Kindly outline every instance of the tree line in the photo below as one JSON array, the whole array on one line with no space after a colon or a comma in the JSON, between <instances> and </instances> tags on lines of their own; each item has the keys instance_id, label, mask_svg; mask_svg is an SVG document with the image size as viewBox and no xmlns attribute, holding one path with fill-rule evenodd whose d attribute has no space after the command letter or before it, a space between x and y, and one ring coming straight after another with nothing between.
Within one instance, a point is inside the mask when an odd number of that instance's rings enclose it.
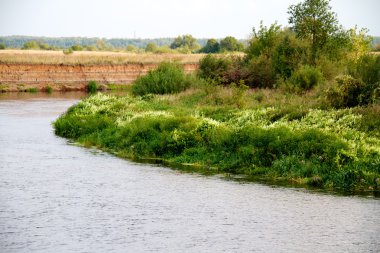
<instances>
[{"instance_id":1,"label":"tree line","mask_svg":"<svg viewBox=\"0 0 380 253\"><path fill-rule=\"evenodd\" d=\"M18 36L4 36L0 37L0 49L11 48L31 49L50 50L65 50L80 51L84 50L89 51L110 51L123 50L137 52L143 52L164 53L169 52L192 53L215 53L237 51L244 51L245 47L246 41L237 39L231 36L228 36L222 39L198 39L189 34L186 34L173 38L141 39L122 39L114 38L110 39L102 38L70 37L53 38L53 37Z\"/></svg>"}]
</instances>

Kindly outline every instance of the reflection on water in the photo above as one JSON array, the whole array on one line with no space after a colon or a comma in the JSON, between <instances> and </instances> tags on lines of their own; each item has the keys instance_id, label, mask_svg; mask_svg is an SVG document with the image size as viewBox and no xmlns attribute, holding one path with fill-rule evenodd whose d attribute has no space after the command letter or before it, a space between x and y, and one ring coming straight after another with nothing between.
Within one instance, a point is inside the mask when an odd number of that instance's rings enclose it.
<instances>
[{"instance_id":1,"label":"reflection on water","mask_svg":"<svg viewBox=\"0 0 380 253\"><path fill-rule=\"evenodd\" d=\"M20 98L18 93L15 98L0 94L0 252L155 252L362 252L380 252L380 199L336 196L313 193L300 189L273 187L257 184L221 180L215 176L207 177L195 174L183 173L158 166L137 164L116 158L100 151L69 145L66 140L55 136L51 126L52 121L85 94L38 94Z\"/></svg>"}]
</instances>

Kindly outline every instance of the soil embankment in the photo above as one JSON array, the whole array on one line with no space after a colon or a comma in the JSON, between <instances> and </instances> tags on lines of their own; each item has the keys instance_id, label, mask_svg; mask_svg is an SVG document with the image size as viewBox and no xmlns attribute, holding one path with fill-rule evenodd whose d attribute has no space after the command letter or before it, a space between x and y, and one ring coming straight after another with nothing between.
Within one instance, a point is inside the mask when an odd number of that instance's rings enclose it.
<instances>
[{"instance_id":1,"label":"soil embankment","mask_svg":"<svg viewBox=\"0 0 380 253\"><path fill-rule=\"evenodd\" d=\"M115 64L96 64L92 65L72 64L35 64L13 63L0 63L0 91L14 91L41 90L46 90L49 86L54 90L62 91L77 90L84 90L89 81L93 80L100 84L107 85L111 84L126 85L130 84L138 77L147 73L148 71L157 67L158 63L137 63ZM199 65L195 63L183 63L185 71L189 73L195 71Z\"/></svg>"}]
</instances>

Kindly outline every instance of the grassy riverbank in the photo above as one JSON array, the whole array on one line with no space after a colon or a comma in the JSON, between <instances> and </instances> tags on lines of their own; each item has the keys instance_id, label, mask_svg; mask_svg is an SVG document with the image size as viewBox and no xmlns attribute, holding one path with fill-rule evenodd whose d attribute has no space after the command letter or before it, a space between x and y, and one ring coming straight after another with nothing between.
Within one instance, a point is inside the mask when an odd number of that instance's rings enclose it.
<instances>
[{"instance_id":1,"label":"grassy riverbank","mask_svg":"<svg viewBox=\"0 0 380 253\"><path fill-rule=\"evenodd\" d=\"M140 97L125 96L121 97L99 94L89 97L71 108L54 123L56 134L72 139L86 146L95 146L113 153L121 157L136 159L149 158L163 159L170 164L192 164L195 170L200 168L217 173L243 174L255 178L284 181L296 184L321 188L348 191L368 191L377 190L380 185L380 120L377 116L380 112L380 105L375 105L364 108L359 107L351 109L323 109L320 102L316 99L317 91L310 92L301 96L282 92L278 90L254 90L244 91L235 87L229 88L202 84L175 95L148 95Z\"/></svg>"}]
</instances>

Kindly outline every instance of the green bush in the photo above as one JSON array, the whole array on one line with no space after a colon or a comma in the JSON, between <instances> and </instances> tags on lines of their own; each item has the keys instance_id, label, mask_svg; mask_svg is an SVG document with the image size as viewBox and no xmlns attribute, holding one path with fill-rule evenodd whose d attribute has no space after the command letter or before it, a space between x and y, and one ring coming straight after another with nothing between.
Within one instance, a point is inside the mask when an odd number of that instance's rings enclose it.
<instances>
[{"instance_id":1,"label":"green bush","mask_svg":"<svg viewBox=\"0 0 380 253\"><path fill-rule=\"evenodd\" d=\"M2 50L6 48L6 45L4 43L0 43L0 50Z\"/></svg>"},{"instance_id":2,"label":"green bush","mask_svg":"<svg viewBox=\"0 0 380 253\"><path fill-rule=\"evenodd\" d=\"M40 49L39 44L35 41L27 41L29 42L25 42L22 48L23 49L29 50L30 49Z\"/></svg>"},{"instance_id":3,"label":"green bush","mask_svg":"<svg viewBox=\"0 0 380 253\"><path fill-rule=\"evenodd\" d=\"M226 81L224 77L224 76L228 69L230 69L232 65L232 61L230 59L226 58L219 57L209 54L205 56L205 57L201 59L199 63L198 76L201 78L207 79L211 79L217 82L221 83L225 83Z\"/></svg>"},{"instance_id":4,"label":"green bush","mask_svg":"<svg viewBox=\"0 0 380 253\"><path fill-rule=\"evenodd\" d=\"M380 82L380 55L364 55L355 63L350 64L348 68L348 73L355 78L360 79L366 84L374 84Z\"/></svg>"},{"instance_id":5,"label":"green bush","mask_svg":"<svg viewBox=\"0 0 380 253\"><path fill-rule=\"evenodd\" d=\"M153 52L153 53L157 51L158 48L156 44L154 43L148 43L145 48L145 52Z\"/></svg>"},{"instance_id":6,"label":"green bush","mask_svg":"<svg viewBox=\"0 0 380 253\"><path fill-rule=\"evenodd\" d=\"M27 92L32 93L37 93L38 91L39 90L35 87L30 88L26 89Z\"/></svg>"},{"instance_id":7,"label":"green bush","mask_svg":"<svg viewBox=\"0 0 380 253\"><path fill-rule=\"evenodd\" d=\"M204 47L199 50L200 53L219 53L220 51L220 46L219 42L215 39L209 39Z\"/></svg>"},{"instance_id":8,"label":"green bush","mask_svg":"<svg viewBox=\"0 0 380 253\"><path fill-rule=\"evenodd\" d=\"M347 75L345 76L341 76L336 78L336 85L332 87L327 90L327 100L329 101L330 105L336 108L352 107L360 105L366 105L373 102L377 97L378 95L376 91L380 90L380 84L374 85L366 84L359 79L354 78L351 76ZM377 86L377 88L374 87Z\"/></svg>"},{"instance_id":9,"label":"green bush","mask_svg":"<svg viewBox=\"0 0 380 253\"><path fill-rule=\"evenodd\" d=\"M182 91L188 88L191 84L190 78L186 75L183 69L180 65L173 63L168 62L160 63L157 69L149 71L147 75L139 77L134 83L132 87L132 92L134 95L157 94L168 94L177 93Z\"/></svg>"},{"instance_id":10,"label":"green bush","mask_svg":"<svg viewBox=\"0 0 380 253\"><path fill-rule=\"evenodd\" d=\"M301 90L308 90L316 86L320 83L322 79L322 75L320 71L316 68L308 65L303 65L305 66L302 66L294 72L293 73L289 80L294 89L298 91Z\"/></svg>"},{"instance_id":11,"label":"green bush","mask_svg":"<svg viewBox=\"0 0 380 253\"><path fill-rule=\"evenodd\" d=\"M275 71L273 66L272 59L263 54L258 57L252 59L244 65L243 74L246 85L250 87L259 88L274 88L277 79Z\"/></svg>"},{"instance_id":12,"label":"green bush","mask_svg":"<svg viewBox=\"0 0 380 253\"><path fill-rule=\"evenodd\" d=\"M296 36L288 31L285 35L280 41L273 51L272 56L274 69L278 75L285 79L289 78L292 74L298 67L298 66L307 62L308 55L307 52L307 44L303 41L295 37Z\"/></svg>"},{"instance_id":13,"label":"green bush","mask_svg":"<svg viewBox=\"0 0 380 253\"><path fill-rule=\"evenodd\" d=\"M98 89L98 83L97 85L96 81L92 81L94 80L90 81L89 82L87 86L87 92L91 93L95 93Z\"/></svg>"},{"instance_id":14,"label":"green bush","mask_svg":"<svg viewBox=\"0 0 380 253\"><path fill-rule=\"evenodd\" d=\"M77 44L70 47L73 51L82 51L83 49L83 47L81 45Z\"/></svg>"},{"instance_id":15,"label":"green bush","mask_svg":"<svg viewBox=\"0 0 380 253\"><path fill-rule=\"evenodd\" d=\"M69 49L64 49L63 52L65 55L73 54L73 52L74 52L72 48L67 48Z\"/></svg>"},{"instance_id":16,"label":"green bush","mask_svg":"<svg viewBox=\"0 0 380 253\"><path fill-rule=\"evenodd\" d=\"M47 86L45 90L46 90L47 93L51 94L53 92L53 88L51 86Z\"/></svg>"}]
</instances>

